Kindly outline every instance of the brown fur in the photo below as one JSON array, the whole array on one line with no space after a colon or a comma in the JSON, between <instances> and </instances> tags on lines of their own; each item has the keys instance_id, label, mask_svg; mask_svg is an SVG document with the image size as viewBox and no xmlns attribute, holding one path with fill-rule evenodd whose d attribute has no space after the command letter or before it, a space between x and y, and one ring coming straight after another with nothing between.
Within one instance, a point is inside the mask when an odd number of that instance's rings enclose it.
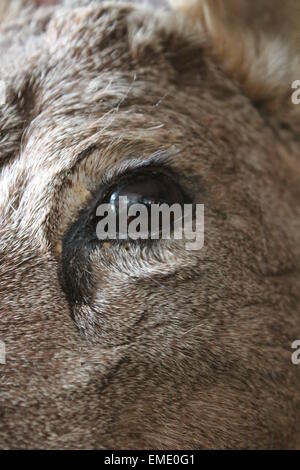
<instances>
[{"instance_id":1,"label":"brown fur","mask_svg":"<svg viewBox=\"0 0 300 470\"><path fill-rule=\"evenodd\" d=\"M269 107L269 111L274 113L278 108L281 117L286 108L294 107L288 97L290 93L290 85L300 73L299 45L300 7L298 0L288 0L284 2L280 0L262 0L258 1L238 0L170 0L170 3L178 7L195 22L200 22L200 27L206 30L211 40L212 53L232 77L238 80L242 85L246 92L257 104L262 102L265 108Z\"/></svg>"},{"instance_id":2,"label":"brown fur","mask_svg":"<svg viewBox=\"0 0 300 470\"><path fill-rule=\"evenodd\" d=\"M290 105L286 91L273 99L267 91L266 107L260 90L258 101L235 73L216 57L215 39L204 26L194 26L174 11L159 12L133 4L95 3L75 9L69 6L23 10L14 21L6 11L0 35L0 75L8 85L7 104L0 111L0 339L6 342L7 364L0 367L0 447L5 448L283 448L294 448L299 430L299 400L300 368L291 363L291 342L300 338L299 292L300 270L300 233L299 114ZM62 237L96 187L122 167L133 167L147 159L163 159L174 170L181 185L196 201L205 204L205 247L198 252L187 252L182 241L166 241L143 251L134 244L123 246L110 245L93 251L87 281L87 292L82 304L68 304L61 279ZM277 103L285 102L286 108L280 114Z\"/></svg>"}]
</instances>

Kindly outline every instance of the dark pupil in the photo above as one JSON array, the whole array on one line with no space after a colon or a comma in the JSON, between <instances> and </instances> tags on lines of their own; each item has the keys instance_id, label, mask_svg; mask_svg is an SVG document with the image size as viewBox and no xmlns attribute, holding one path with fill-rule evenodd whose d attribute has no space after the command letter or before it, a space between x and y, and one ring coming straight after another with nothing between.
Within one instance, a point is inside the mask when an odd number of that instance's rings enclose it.
<instances>
[{"instance_id":1,"label":"dark pupil","mask_svg":"<svg viewBox=\"0 0 300 470\"><path fill-rule=\"evenodd\" d=\"M164 177L160 175L158 176L139 176L131 180L119 185L109 196L109 202L117 208L118 208L118 201L120 196L127 196L128 204L141 204L150 205L154 203L166 203L170 205L177 202L182 204L183 200L183 197L181 192L177 185L168 177Z\"/></svg>"},{"instance_id":2,"label":"dark pupil","mask_svg":"<svg viewBox=\"0 0 300 470\"><path fill-rule=\"evenodd\" d=\"M110 191L104 202L109 203L114 210L117 216L117 230L118 228L119 204L119 197L125 196L127 197L128 207L133 204L144 204L148 210L148 226L151 227L151 204L167 204L170 206L175 203L178 203L182 205L186 202L184 194L179 186L170 175L148 170L144 170L142 174L136 173L119 182L117 186ZM128 224L132 221L128 218Z\"/></svg>"}]
</instances>

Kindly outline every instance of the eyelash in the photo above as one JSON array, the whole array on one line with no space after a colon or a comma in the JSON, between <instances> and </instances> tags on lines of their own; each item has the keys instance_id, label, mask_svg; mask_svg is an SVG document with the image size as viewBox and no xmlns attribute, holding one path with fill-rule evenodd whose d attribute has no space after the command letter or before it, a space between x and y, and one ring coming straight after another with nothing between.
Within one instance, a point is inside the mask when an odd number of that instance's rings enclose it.
<instances>
[{"instance_id":1,"label":"eyelash","mask_svg":"<svg viewBox=\"0 0 300 470\"><path fill-rule=\"evenodd\" d=\"M145 162L139 162L138 161L139 165L129 166L128 165L124 166L124 170L119 168L115 170L113 169L104 176L101 183L101 187L100 191L104 197L109 194L110 190L115 186L121 183L128 178L143 171L147 171L152 168L159 173L164 172L172 174L175 180L177 177L174 172L164 161L159 165L150 161L145 164Z\"/></svg>"}]
</instances>

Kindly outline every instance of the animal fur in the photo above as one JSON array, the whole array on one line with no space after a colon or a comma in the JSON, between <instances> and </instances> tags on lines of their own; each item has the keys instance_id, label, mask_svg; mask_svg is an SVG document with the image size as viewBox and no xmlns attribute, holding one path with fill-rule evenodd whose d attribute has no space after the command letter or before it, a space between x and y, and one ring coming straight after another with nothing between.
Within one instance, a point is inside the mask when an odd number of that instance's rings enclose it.
<instances>
[{"instance_id":1,"label":"animal fur","mask_svg":"<svg viewBox=\"0 0 300 470\"><path fill-rule=\"evenodd\" d=\"M291 343L300 337L300 194L299 131L300 109L290 103L290 81L300 77L297 52L289 35L259 25L243 28L241 16L232 35L227 20L206 2L197 2L198 21L189 18L191 11L158 11L149 6L121 2L69 2L59 6L34 8L27 2L1 1L0 52L0 76L7 86L7 102L0 109L0 337L6 343L6 366L0 365L0 448L20 448L122 448L126 449L295 448L299 434L299 401L300 368L291 363ZM205 246L198 252L186 252L184 241L164 241L144 250L135 244L107 246L87 254L75 272L73 281L81 295L81 302L68 301L62 275L64 234L98 187L121 168L131 169L150 159L163 159L195 202L205 204ZM267 43L257 37L266 34ZM258 55L253 52L257 40Z\"/></svg>"}]
</instances>

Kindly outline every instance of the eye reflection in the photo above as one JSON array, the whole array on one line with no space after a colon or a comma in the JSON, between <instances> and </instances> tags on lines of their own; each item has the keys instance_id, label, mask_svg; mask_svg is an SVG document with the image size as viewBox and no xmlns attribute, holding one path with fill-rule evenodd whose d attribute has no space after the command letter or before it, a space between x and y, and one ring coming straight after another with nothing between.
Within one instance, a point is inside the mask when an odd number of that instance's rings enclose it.
<instances>
[{"instance_id":1,"label":"eye reflection","mask_svg":"<svg viewBox=\"0 0 300 470\"><path fill-rule=\"evenodd\" d=\"M148 220L147 225L150 229L151 225L151 207L153 204L158 205L166 204L171 207L174 203L182 205L187 202L187 198L179 185L171 175L162 169L147 168L137 171L130 175L124 176L106 195L102 202L108 204L110 209L116 216L116 231L119 236L122 232L120 228L120 217L126 209L127 226L140 214L135 214L135 216L128 216L127 211L132 205L141 204L146 208ZM120 198L124 201L126 197L127 204L125 209L123 204L120 207ZM162 220L160 219L158 233L162 232L161 231ZM173 226L173 215L171 215L171 230ZM118 238L124 238L121 236Z\"/></svg>"}]
</instances>

